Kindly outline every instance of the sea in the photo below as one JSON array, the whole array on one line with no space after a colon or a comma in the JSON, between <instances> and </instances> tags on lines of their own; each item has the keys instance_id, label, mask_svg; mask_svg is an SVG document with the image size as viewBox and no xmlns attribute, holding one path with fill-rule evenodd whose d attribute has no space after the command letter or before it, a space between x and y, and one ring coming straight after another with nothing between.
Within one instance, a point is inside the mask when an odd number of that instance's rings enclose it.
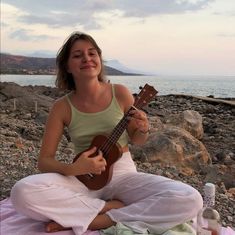
<instances>
[{"instance_id":1,"label":"sea","mask_svg":"<svg viewBox=\"0 0 235 235\"><path fill-rule=\"evenodd\" d=\"M156 90L158 90L158 95L180 94L200 96L210 96L216 98L235 98L235 76L177 76L155 75L147 76L107 76L107 79L112 83L119 83L124 85L128 87L132 93L139 93L139 88L144 86L146 83L150 85L155 87ZM31 85L42 85L51 87L55 87L55 75L9 75L1 74L0 78L2 82L13 82L18 84L22 86Z\"/></svg>"}]
</instances>

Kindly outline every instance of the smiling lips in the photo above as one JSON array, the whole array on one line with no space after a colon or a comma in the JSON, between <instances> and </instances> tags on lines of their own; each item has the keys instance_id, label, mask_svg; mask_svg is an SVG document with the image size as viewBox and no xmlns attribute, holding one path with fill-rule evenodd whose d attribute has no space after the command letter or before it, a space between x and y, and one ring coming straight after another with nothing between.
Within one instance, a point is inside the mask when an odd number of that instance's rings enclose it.
<instances>
[{"instance_id":1,"label":"smiling lips","mask_svg":"<svg viewBox=\"0 0 235 235\"><path fill-rule=\"evenodd\" d=\"M79 68L82 69L88 69L95 68L95 66L93 65L85 65Z\"/></svg>"}]
</instances>

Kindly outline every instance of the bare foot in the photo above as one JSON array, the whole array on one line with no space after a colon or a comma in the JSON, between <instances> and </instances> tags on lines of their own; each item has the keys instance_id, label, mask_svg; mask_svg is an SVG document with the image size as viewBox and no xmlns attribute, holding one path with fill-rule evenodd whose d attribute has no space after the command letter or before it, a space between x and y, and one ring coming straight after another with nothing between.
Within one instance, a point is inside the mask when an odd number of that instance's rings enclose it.
<instances>
[{"instance_id":1,"label":"bare foot","mask_svg":"<svg viewBox=\"0 0 235 235\"><path fill-rule=\"evenodd\" d=\"M94 230L102 228L106 228L115 224L109 217L110 216L105 215L104 213L112 209L116 209L121 208L125 206L121 201L117 200L111 200L106 202L105 206L99 214L93 221L90 225L89 228L92 230ZM49 233L57 232L60 231L69 230L72 228L66 228L59 224L53 221L51 221L46 224L46 232Z\"/></svg>"},{"instance_id":2,"label":"bare foot","mask_svg":"<svg viewBox=\"0 0 235 235\"><path fill-rule=\"evenodd\" d=\"M46 226L46 232L49 233L57 232L60 231L69 230L72 228L66 228L59 224L53 221L51 221L47 223Z\"/></svg>"},{"instance_id":3,"label":"bare foot","mask_svg":"<svg viewBox=\"0 0 235 235\"><path fill-rule=\"evenodd\" d=\"M109 200L111 201L107 201L104 208L102 210L99 214L102 214L112 209L116 209L124 207L125 205L124 203L118 200Z\"/></svg>"}]
</instances>

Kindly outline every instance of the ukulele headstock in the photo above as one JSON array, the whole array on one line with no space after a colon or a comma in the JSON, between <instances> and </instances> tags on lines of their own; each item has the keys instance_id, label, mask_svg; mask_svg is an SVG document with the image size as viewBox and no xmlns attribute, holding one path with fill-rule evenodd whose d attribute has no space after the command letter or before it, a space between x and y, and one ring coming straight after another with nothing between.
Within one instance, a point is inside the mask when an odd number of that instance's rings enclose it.
<instances>
[{"instance_id":1,"label":"ukulele headstock","mask_svg":"<svg viewBox=\"0 0 235 235\"><path fill-rule=\"evenodd\" d=\"M134 105L136 108L140 108L148 104L155 96L158 92L154 87L147 84L145 84L145 86L141 89L140 93L136 96L135 97L135 101Z\"/></svg>"}]
</instances>

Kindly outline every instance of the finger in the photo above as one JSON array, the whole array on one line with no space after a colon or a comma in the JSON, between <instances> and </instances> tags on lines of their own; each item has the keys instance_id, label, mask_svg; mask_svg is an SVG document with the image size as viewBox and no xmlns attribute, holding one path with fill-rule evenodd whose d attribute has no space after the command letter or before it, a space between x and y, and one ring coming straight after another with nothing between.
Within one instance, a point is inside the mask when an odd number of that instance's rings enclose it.
<instances>
[{"instance_id":1,"label":"finger","mask_svg":"<svg viewBox=\"0 0 235 235\"><path fill-rule=\"evenodd\" d=\"M89 156L95 153L97 149L95 146L93 147L90 149L89 149L83 153L85 156Z\"/></svg>"},{"instance_id":2,"label":"finger","mask_svg":"<svg viewBox=\"0 0 235 235\"><path fill-rule=\"evenodd\" d=\"M97 171L101 171L101 172L105 171L106 167L104 166L99 166L97 169Z\"/></svg>"},{"instance_id":3,"label":"finger","mask_svg":"<svg viewBox=\"0 0 235 235\"><path fill-rule=\"evenodd\" d=\"M96 162L96 164L99 164L99 166L104 167L108 164L107 163L105 159L102 155L99 155L95 156L92 160Z\"/></svg>"},{"instance_id":4,"label":"finger","mask_svg":"<svg viewBox=\"0 0 235 235\"><path fill-rule=\"evenodd\" d=\"M141 120L146 120L147 118L147 116L144 112L140 111L135 111L135 112L132 116L133 118Z\"/></svg>"},{"instance_id":5,"label":"finger","mask_svg":"<svg viewBox=\"0 0 235 235\"><path fill-rule=\"evenodd\" d=\"M148 129L148 122L141 120L137 119L136 122L137 128L139 129L144 128Z\"/></svg>"},{"instance_id":6,"label":"finger","mask_svg":"<svg viewBox=\"0 0 235 235\"><path fill-rule=\"evenodd\" d=\"M103 154L101 150L99 150L98 149L97 154L95 157L96 159L101 160L103 158Z\"/></svg>"},{"instance_id":7,"label":"finger","mask_svg":"<svg viewBox=\"0 0 235 235\"><path fill-rule=\"evenodd\" d=\"M139 114L145 114L145 112L141 110L137 109L133 110L132 111L131 109L130 114L134 114L133 115L138 113Z\"/></svg>"},{"instance_id":8,"label":"finger","mask_svg":"<svg viewBox=\"0 0 235 235\"><path fill-rule=\"evenodd\" d=\"M146 130L146 132L149 128L149 124L147 123L142 123L141 128L142 130Z\"/></svg>"},{"instance_id":9,"label":"finger","mask_svg":"<svg viewBox=\"0 0 235 235\"><path fill-rule=\"evenodd\" d=\"M106 166L107 164L106 160L107 159L103 158L104 165Z\"/></svg>"},{"instance_id":10,"label":"finger","mask_svg":"<svg viewBox=\"0 0 235 235\"><path fill-rule=\"evenodd\" d=\"M98 168L95 170L95 172L100 174L106 170L106 168L107 167L103 166Z\"/></svg>"},{"instance_id":11,"label":"finger","mask_svg":"<svg viewBox=\"0 0 235 235\"><path fill-rule=\"evenodd\" d=\"M107 164L106 160L104 159L106 158L101 157L103 158L99 159L99 163L101 167L105 167Z\"/></svg>"},{"instance_id":12,"label":"finger","mask_svg":"<svg viewBox=\"0 0 235 235\"><path fill-rule=\"evenodd\" d=\"M103 172L100 170L98 170L94 172L94 174L99 175Z\"/></svg>"},{"instance_id":13,"label":"finger","mask_svg":"<svg viewBox=\"0 0 235 235\"><path fill-rule=\"evenodd\" d=\"M139 119L144 120L148 119L147 118L147 115L143 112L139 113L138 114Z\"/></svg>"}]
</instances>

